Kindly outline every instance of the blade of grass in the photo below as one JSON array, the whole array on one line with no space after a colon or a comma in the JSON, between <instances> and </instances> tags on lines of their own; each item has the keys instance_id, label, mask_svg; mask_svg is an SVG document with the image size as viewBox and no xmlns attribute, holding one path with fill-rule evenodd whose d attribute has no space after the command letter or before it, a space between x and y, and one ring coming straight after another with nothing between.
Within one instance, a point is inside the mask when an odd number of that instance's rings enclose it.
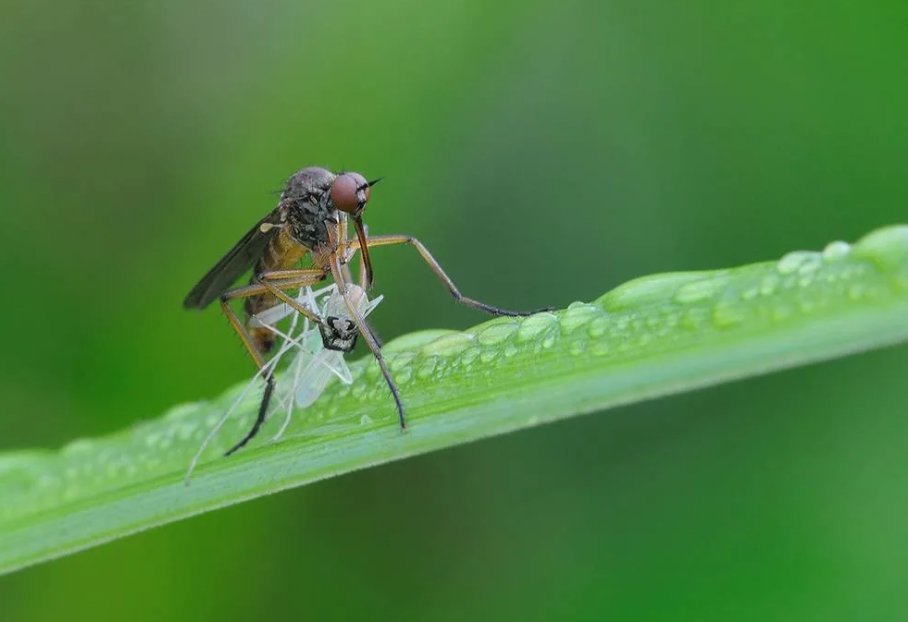
<instances>
[{"instance_id":1,"label":"blade of grass","mask_svg":"<svg viewBox=\"0 0 908 622\"><path fill-rule=\"evenodd\" d=\"M794 252L779 260L725 270L657 275L629 282L589 304L575 303L561 311L519 319L499 318L464 332L426 331L405 336L385 346L389 364L403 392L412 426L405 434L398 431L394 407L374 362L366 358L351 365L355 380L352 386L332 385L317 403L297 417L280 443L266 442L280 422L277 416L249 448L226 460L219 455L247 430L258 404L256 395L241 400L237 415L208 448L190 486L183 485L184 471L203 437L243 387L235 387L216 400L178 406L160 418L104 438L76 440L58 451L22 451L0 454L0 574L189 516L346 472L575 415L904 341L908 336L908 225L872 232L853 247L837 241L821 252Z\"/></svg>"}]
</instances>

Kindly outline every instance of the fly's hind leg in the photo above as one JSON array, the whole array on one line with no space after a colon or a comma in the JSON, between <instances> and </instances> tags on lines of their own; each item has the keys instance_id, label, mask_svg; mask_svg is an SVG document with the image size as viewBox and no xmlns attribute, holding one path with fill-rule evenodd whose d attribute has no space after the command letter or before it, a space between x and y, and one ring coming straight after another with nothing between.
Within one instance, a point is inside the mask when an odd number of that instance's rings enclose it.
<instances>
[{"instance_id":1,"label":"fly's hind leg","mask_svg":"<svg viewBox=\"0 0 908 622\"><path fill-rule=\"evenodd\" d=\"M455 300L463 305L483 311L492 315L505 316L527 316L544 311L550 311L552 307L548 307L530 311L517 311L500 308L463 295L453 281L447 274L439 263L429 251L417 238L407 235L380 235L367 238L369 247L406 244L414 247L422 258L433 272L444 285ZM352 240L347 244L348 248L359 248L359 240Z\"/></svg>"},{"instance_id":2,"label":"fly's hind leg","mask_svg":"<svg viewBox=\"0 0 908 622\"><path fill-rule=\"evenodd\" d=\"M323 324L322 318L314 311L307 308L286 294L285 290L291 290L313 285L325 279L326 274L323 270L313 269L303 269L269 272L258 275L252 285L231 289L220 296L220 304L222 311L237 334L265 381L265 388L256 419L252 427L241 440L223 455L229 456L243 447L256 436L266 419L269 405L275 387L274 370L268 367L245 326L228 303L232 300L242 299L267 293L271 293L295 310L319 325Z\"/></svg>"}]
</instances>

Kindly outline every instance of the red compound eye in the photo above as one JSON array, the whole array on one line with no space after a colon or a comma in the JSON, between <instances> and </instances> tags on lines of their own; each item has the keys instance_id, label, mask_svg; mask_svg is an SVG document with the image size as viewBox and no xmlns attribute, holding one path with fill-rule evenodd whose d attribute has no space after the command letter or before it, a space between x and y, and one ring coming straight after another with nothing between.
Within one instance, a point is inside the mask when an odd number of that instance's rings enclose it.
<instances>
[{"instance_id":1,"label":"red compound eye","mask_svg":"<svg viewBox=\"0 0 908 622\"><path fill-rule=\"evenodd\" d=\"M342 211L353 214L362 210L370 195L370 184L360 173L342 173L336 177L331 186L330 195L335 207Z\"/></svg>"}]
</instances>

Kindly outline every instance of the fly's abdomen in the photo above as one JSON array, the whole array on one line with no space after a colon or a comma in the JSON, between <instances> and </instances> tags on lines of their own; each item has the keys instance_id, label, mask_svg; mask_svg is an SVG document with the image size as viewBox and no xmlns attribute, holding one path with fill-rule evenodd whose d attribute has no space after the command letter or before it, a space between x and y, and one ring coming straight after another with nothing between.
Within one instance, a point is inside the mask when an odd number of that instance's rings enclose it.
<instances>
[{"instance_id":1,"label":"fly's abdomen","mask_svg":"<svg viewBox=\"0 0 908 622\"><path fill-rule=\"evenodd\" d=\"M301 258L310 250L294 240L283 229L271 240L254 268L251 284L256 281L256 276L266 272L272 272L296 268ZM275 334L268 329L260 326L250 326L250 318L281 303L271 292L245 298L244 306L246 317L246 322L250 336L258 351L263 354L268 353L274 345L276 338Z\"/></svg>"}]
</instances>

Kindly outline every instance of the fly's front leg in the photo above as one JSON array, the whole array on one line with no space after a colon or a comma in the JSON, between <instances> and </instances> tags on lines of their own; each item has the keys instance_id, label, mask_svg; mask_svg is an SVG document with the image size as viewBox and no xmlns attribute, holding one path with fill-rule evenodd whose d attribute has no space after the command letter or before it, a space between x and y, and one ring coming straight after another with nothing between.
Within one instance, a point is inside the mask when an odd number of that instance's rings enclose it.
<instances>
[{"instance_id":1,"label":"fly's front leg","mask_svg":"<svg viewBox=\"0 0 908 622\"><path fill-rule=\"evenodd\" d=\"M414 237L406 235L381 235L367 238L369 247L405 244L413 246L433 272L445 286L456 301L467 306L478 309L493 315L514 316L526 316L545 311L550 311L551 307L544 308L531 311L516 311L500 308L463 295L438 262L421 242ZM359 248L359 240L351 240L348 244L348 248Z\"/></svg>"},{"instance_id":2,"label":"fly's front leg","mask_svg":"<svg viewBox=\"0 0 908 622\"><path fill-rule=\"evenodd\" d=\"M348 282L343 280L343 274L338 257L335 255L331 264L332 275L344 299L350 318L366 342L378 364L381 372L396 404L400 428L403 430L407 427L405 414L399 390L393 378L381 352L381 346L364 318L359 312L348 294Z\"/></svg>"},{"instance_id":3,"label":"fly's front leg","mask_svg":"<svg viewBox=\"0 0 908 622\"><path fill-rule=\"evenodd\" d=\"M273 369L268 368L247 329L230 306L228 301L270 293L289 305L294 309L318 324L324 323L321 317L315 312L307 308L286 294L284 290L291 290L316 284L326 278L326 271L315 269L303 269L268 272L258 275L254 284L229 290L220 296L220 306L232 327L238 334L245 348L265 380L266 386L256 419L252 427L243 439L226 452L224 456L229 456L243 447L256 435L266 419L268 408L275 384Z\"/></svg>"}]
</instances>

